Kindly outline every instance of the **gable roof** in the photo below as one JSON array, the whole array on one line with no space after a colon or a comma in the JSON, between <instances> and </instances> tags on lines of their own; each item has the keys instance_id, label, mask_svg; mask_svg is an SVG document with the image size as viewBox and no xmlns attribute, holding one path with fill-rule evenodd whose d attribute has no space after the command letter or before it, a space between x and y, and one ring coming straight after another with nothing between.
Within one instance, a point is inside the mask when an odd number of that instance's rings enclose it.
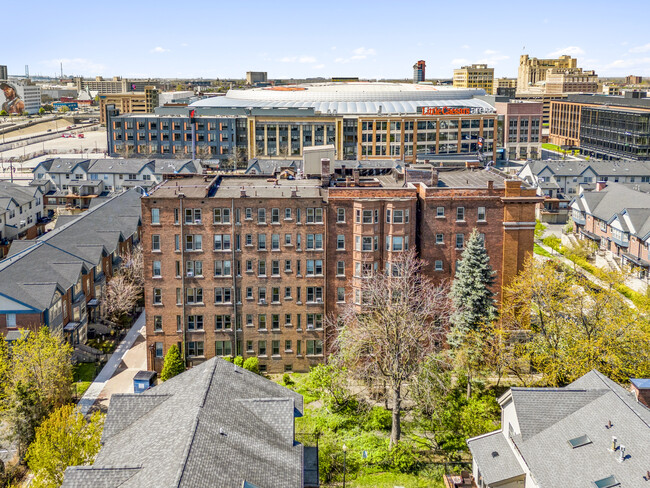
<instances>
[{"instance_id":1,"label":"gable roof","mask_svg":"<svg viewBox=\"0 0 650 488\"><path fill-rule=\"evenodd\" d=\"M102 448L92 467L69 467L62 488L101 486L105 488L213 486L239 488L246 482L261 488L302 487L302 446L294 442L293 431L294 415L302 415L302 396L264 378L218 358L214 358L141 394L135 395L113 395L106 419Z\"/></svg>"}]
</instances>

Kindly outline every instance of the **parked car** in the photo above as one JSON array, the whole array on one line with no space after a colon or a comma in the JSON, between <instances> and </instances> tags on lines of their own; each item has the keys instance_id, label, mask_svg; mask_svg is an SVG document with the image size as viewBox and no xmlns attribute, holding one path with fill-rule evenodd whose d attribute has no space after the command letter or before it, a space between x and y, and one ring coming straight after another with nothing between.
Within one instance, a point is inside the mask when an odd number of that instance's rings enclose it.
<instances>
[{"instance_id":1,"label":"parked car","mask_svg":"<svg viewBox=\"0 0 650 488\"><path fill-rule=\"evenodd\" d=\"M78 138L83 138L85 137L83 133L79 133L78 136Z\"/></svg>"}]
</instances>

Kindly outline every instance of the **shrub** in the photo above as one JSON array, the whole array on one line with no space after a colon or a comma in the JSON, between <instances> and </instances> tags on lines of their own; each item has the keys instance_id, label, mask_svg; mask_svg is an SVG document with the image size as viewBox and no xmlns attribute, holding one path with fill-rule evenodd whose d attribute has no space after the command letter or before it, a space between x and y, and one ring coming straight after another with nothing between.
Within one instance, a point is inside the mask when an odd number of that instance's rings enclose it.
<instances>
[{"instance_id":1,"label":"shrub","mask_svg":"<svg viewBox=\"0 0 650 488\"><path fill-rule=\"evenodd\" d=\"M295 384L291 377L292 376L288 373L284 373L282 381L285 386L291 386Z\"/></svg>"},{"instance_id":2,"label":"shrub","mask_svg":"<svg viewBox=\"0 0 650 488\"><path fill-rule=\"evenodd\" d=\"M392 413L389 411L381 407L373 407L367 414L363 424L363 429L369 431L390 431L392 426Z\"/></svg>"},{"instance_id":3,"label":"shrub","mask_svg":"<svg viewBox=\"0 0 650 488\"><path fill-rule=\"evenodd\" d=\"M412 473L417 471L422 468L422 463L419 459L418 454L414 447L404 442L400 442L389 452L390 464L390 468L395 471L398 471L402 473Z\"/></svg>"},{"instance_id":4,"label":"shrub","mask_svg":"<svg viewBox=\"0 0 650 488\"><path fill-rule=\"evenodd\" d=\"M163 367L160 378L163 382L181 373L185 370L185 366L178 348L175 344L170 347L165 357Z\"/></svg>"},{"instance_id":5,"label":"shrub","mask_svg":"<svg viewBox=\"0 0 650 488\"><path fill-rule=\"evenodd\" d=\"M258 358L254 357L249 357L244 361L243 366L244 369L251 371L257 374L260 374L259 369L259 362Z\"/></svg>"},{"instance_id":6,"label":"shrub","mask_svg":"<svg viewBox=\"0 0 650 488\"><path fill-rule=\"evenodd\" d=\"M229 355L230 356L223 356L222 359L228 362L233 363L233 357Z\"/></svg>"},{"instance_id":7,"label":"shrub","mask_svg":"<svg viewBox=\"0 0 650 488\"><path fill-rule=\"evenodd\" d=\"M243 357L239 355L234 358L233 362L236 366L243 367L244 361Z\"/></svg>"}]
</instances>

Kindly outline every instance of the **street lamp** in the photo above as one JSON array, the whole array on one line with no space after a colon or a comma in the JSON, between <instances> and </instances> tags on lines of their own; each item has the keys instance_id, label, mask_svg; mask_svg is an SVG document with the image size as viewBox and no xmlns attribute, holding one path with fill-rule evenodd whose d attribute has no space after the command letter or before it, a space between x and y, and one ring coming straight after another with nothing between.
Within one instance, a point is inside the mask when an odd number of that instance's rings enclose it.
<instances>
[{"instance_id":1,"label":"street lamp","mask_svg":"<svg viewBox=\"0 0 650 488\"><path fill-rule=\"evenodd\" d=\"M342 447L342 448L344 455L344 463L343 484L343 488L345 488L346 484L346 457L347 447L344 443Z\"/></svg>"}]
</instances>

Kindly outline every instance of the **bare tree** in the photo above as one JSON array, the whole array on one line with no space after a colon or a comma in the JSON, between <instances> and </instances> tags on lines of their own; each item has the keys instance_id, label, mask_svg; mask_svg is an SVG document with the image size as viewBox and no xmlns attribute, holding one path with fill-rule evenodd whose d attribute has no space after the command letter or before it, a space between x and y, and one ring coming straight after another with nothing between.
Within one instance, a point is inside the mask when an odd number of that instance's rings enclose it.
<instances>
[{"instance_id":1,"label":"bare tree","mask_svg":"<svg viewBox=\"0 0 650 488\"><path fill-rule=\"evenodd\" d=\"M118 272L108 283L106 287L105 302L105 308L107 316L114 322L119 322L126 315L131 312L137 303L141 293L141 289L122 273Z\"/></svg>"},{"instance_id":2,"label":"bare tree","mask_svg":"<svg viewBox=\"0 0 650 488\"><path fill-rule=\"evenodd\" d=\"M139 243L122 254L122 274L130 281L137 286L142 287L144 286L144 268L142 247Z\"/></svg>"},{"instance_id":3,"label":"bare tree","mask_svg":"<svg viewBox=\"0 0 650 488\"><path fill-rule=\"evenodd\" d=\"M394 255L385 272L372 271L362 278L357 278L359 285L355 291L355 299L350 302L338 318L340 329L334 345L336 352L333 359L342 363L353 377L362 381L385 385L384 395L389 395L392 402L392 428L390 440L391 448L399 442L401 435L400 424L404 385L417 374L425 359L438 348L447 331L452 308L447 286L443 285L436 286L420 272L425 264L412 250Z\"/></svg>"}]
</instances>

